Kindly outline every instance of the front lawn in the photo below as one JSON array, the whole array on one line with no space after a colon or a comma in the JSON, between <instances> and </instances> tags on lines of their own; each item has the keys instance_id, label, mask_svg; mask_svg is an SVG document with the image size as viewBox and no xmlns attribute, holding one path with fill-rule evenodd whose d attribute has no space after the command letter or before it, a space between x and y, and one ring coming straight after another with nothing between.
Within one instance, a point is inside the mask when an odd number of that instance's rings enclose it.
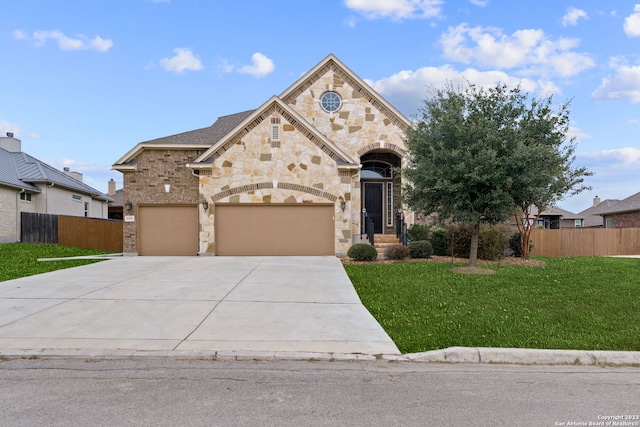
<instances>
[{"instance_id":1,"label":"front lawn","mask_svg":"<svg viewBox=\"0 0 640 427\"><path fill-rule=\"evenodd\" d=\"M54 258L103 254L106 252L94 250L83 249L52 245L20 243L8 243L4 244L0 244L0 281L4 281L37 274L93 263L99 261L93 260L71 260L38 262L37 258Z\"/></svg>"},{"instance_id":2,"label":"front lawn","mask_svg":"<svg viewBox=\"0 0 640 427\"><path fill-rule=\"evenodd\" d=\"M457 346L640 351L640 260L597 257L576 257L572 258L545 259L546 267L503 266L493 275L469 275L452 272L452 264L430 262L379 264L349 264L344 266L364 304L387 332L403 354Z\"/></svg>"}]
</instances>

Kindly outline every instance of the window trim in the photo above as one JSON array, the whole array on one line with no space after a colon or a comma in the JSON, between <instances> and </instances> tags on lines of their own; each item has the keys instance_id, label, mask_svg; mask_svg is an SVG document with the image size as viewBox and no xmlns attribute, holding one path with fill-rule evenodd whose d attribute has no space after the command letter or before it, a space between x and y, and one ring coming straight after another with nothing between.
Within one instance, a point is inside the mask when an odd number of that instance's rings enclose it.
<instances>
[{"instance_id":1,"label":"window trim","mask_svg":"<svg viewBox=\"0 0 640 427\"><path fill-rule=\"evenodd\" d=\"M393 227L393 183L390 181L386 183L387 190L386 201L386 206L387 220L386 222L388 227Z\"/></svg>"},{"instance_id":2,"label":"window trim","mask_svg":"<svg viewBox=\"0 0 640 427\"><path fill-rule=\"evenodd\" d=\"M27 192L25 191L26 192L22 192L18 193L21 195L19 197L20 201L25 202L32 202L32 193Z\"/></svg>"},{"instance_id":3,"label":"window trim","mask_svg":"<svg viewBox=\"0 0 640 427\"><path fill-rule=\"evenodd\" d=\"M338 111L341 107L343 103L342 97L335 91L331 90L326 92L321 95L320 100L320 105L323 110L328 113L334 113ZM325 107L325 98L328 98L330 95L334 98L326 102L330 108ZM336 100L338 101L336 107Z\"/></svg>"}]
</instances>

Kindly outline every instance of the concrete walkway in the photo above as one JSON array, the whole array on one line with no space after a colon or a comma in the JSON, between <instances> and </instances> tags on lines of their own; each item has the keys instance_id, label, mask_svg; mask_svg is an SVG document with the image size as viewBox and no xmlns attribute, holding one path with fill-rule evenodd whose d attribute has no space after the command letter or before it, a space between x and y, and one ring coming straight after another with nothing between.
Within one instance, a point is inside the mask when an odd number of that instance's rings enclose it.
<instances>
[{"instance_id":1,"label":"concrete walkway","mask_svg":"<svg viewBox=\"0 0 640 427\"><path fill-rule=\"evenodd\" d=\"M94 264L0 283L0 356L50 355L59 356L121 356L136 355L231 356L239 354L267 357L282 352L289 354L400 355L399 351L387 334L361 303L339 259L332 257L122 257Z\"/></svg>"}]
</instances>

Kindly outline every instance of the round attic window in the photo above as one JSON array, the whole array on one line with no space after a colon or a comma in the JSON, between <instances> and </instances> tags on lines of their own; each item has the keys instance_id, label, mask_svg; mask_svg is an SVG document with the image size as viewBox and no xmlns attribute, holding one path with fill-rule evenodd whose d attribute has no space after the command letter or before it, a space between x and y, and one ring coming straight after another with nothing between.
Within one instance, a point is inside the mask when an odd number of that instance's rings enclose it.
<instances>
[{"instance_id":1,"label":"round attic window","mask_svg":"<svg viewBox=\"0 0 640 427\"><path fill-rule=\"evenodd\" d=\"M321 96L321 105L324 110L328 112L335 112L340 108L341 104L341 99L340 95L335 92L327 92Z\"/></svg>"}]
</instances>

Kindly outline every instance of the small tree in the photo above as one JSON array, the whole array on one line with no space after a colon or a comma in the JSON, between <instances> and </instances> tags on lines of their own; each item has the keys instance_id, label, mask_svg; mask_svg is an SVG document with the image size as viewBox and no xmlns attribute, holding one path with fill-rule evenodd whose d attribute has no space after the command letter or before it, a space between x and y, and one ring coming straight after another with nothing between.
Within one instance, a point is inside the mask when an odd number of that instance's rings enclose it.
<instances>
[{"instance_id":1,"label":"small tree","mask_svg":"<svg viewBox=\"0 0 640 427\"><path fill-rule=\"evenodd\" d=\"M559 145L565 140L568 111L567 105L562 107L558 117L550 112L551 97L541 101L535 99L527 106L528 94L521 92L520 88L509 89L503 84L486 90L470 84L461 89L449 85L442 89L433 89L431 98L425 101L421 120L407 131L408 166L402 170L409 183L404 188L406 201L410 207L425 214L437 213L441 220L459 222L472 227L469 264L476 267L479 234L481 223L494 225L505 221L528 201L537 202L543 199L543 195L573 188L587 171L571 169L573 148L562 150ZM562 174L571 171L571 179Z\"/></svg>"}]
</instances>

